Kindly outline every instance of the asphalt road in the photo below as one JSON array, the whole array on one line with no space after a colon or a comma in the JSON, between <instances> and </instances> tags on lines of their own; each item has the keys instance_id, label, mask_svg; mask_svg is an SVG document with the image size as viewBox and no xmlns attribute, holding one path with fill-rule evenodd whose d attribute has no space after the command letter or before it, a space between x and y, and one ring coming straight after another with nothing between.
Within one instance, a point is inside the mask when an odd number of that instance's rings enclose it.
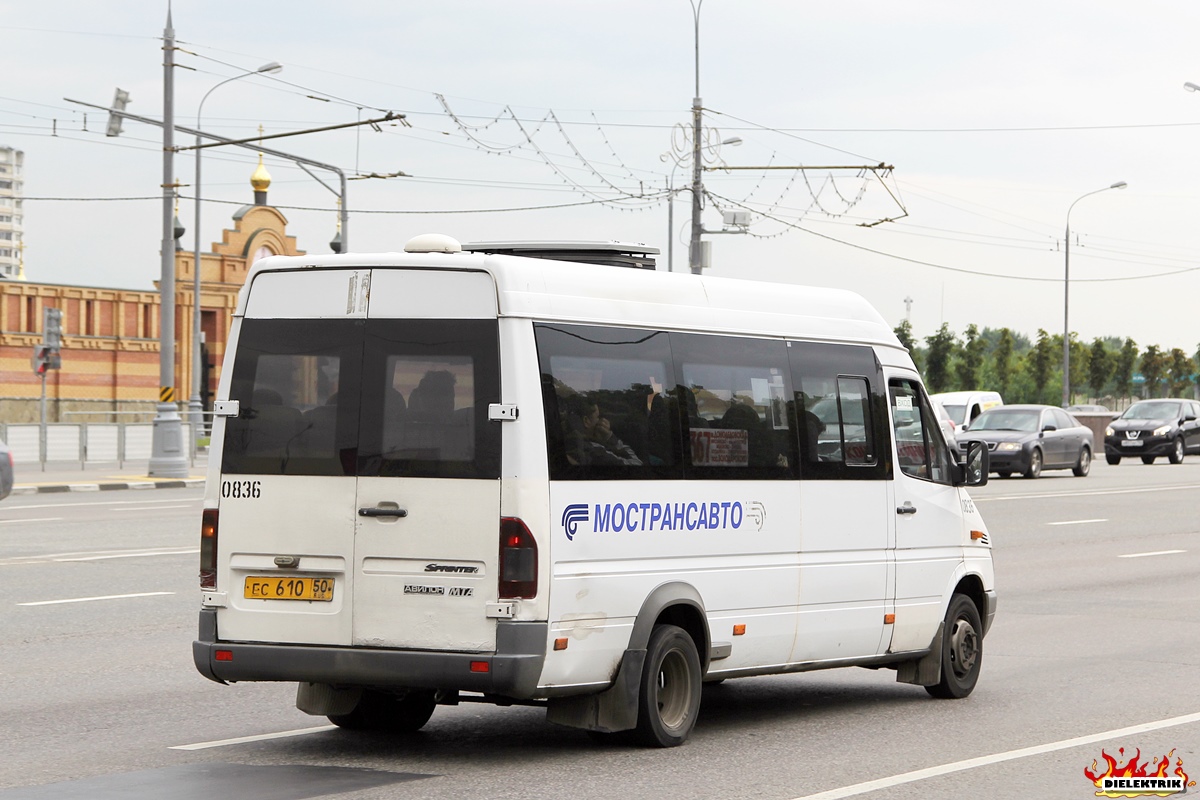
<instances>
[{"instance_id":1,"label":"asphalt road","mask_svg":"<svg viewBox=\"0 0 1200 800\"><path fill-rule=\"evenodd\" d=\"M705 689L700 722L686 747L648 751L594 742L584 733L549 725L540 709L467 704L439 709L424 730L411 738L345 733L296 710L291 685L216 685L195 673L190 652L198 605L196 576L200 489L14 496L0 506L0 800L128 798L463 798L831 798L1094 797L1094 788L1082 773L1106 751L1124 763L1140 749L1144 763L1172 751L1194 778L1200 777L1200 489L1200 458L1190 456L1183 465L1096 464L1088 479L1054 471L1037 480L999 479L972 493L989 523L997 565L1000 611L986 643L983 676L972 697L959 701L932 701L921 688L894 683L894 672L853 669L731 681Z\"/></svg>"}]
</instances>

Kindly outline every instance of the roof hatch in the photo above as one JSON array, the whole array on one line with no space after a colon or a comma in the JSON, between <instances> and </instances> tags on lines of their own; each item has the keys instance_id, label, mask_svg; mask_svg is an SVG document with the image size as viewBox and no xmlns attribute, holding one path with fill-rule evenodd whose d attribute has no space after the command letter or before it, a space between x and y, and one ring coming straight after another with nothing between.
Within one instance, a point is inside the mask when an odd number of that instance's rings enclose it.
<instances>
[{"instance_id":1,"label":"roof hatch","mask_svg":"<svg viewBox=\"0 0 1200 800\"><path fill-rule=\"evenodd\" d=\"M656 262L653 256L661 253L660 249L640 244L612 241L508 241L504 242L476 242L462 245L463 251L470 252L518 256L655 270Z\"/></svg>"}]
</instances>

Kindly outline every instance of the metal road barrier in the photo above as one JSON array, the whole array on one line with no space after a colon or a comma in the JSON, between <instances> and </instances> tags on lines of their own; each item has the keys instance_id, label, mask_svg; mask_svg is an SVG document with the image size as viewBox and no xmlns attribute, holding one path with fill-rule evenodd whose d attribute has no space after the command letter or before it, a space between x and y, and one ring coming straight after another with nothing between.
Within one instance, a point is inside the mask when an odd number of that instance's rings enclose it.
<instances>
[{"instance_id":1,"label":"metal road barrier","mask_svg":"<svg viewBox=\"0 0 1200 800\"><path fill-rule=\"evenodd\" d=\"M0 437L8 446L18 464L40 463L44 471L47 462L78 462L82 468L90 463L117 462L122 468L125 461L148 461L151 457L153 423L114 423L64 422L46 424L44 441L41 436L41 426L37 423L0 423ZM195 465L197 452L196 437L192 435L192 423L183 421L184 440L188 442L190 464Z\"/></svg>"}]
</instances>

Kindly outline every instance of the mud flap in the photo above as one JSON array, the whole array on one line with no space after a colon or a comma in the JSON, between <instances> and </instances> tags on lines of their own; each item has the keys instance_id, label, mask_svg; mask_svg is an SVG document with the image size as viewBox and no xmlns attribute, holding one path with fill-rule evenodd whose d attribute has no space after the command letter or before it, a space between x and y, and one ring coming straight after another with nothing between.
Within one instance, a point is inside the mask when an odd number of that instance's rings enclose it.
<instances>
[{"instance_id":1,"label":"mud flap","mask_svg":"<svg viewBox=\"0 0 1200 800\"><path fill-rule=\"evenodd\" d=\"M897 681L922 686L933 686L938 684L941 679L941 662L944 627L945 623L940 622L931 643L929 652L923 657L917 660L901 663L897 669Z\"/></svg>"},{"instance_id":2,"label":"mud flap","mask_svg":"<svg viewBox=\"0 0 1200 800\"><path fill-rule=\"evenodd\" d=\"M547 711L547 721L568 727L611 733L632 729L637 726L639 685L646 653L646 649L634 650L625 651L612 686L601 693L549 699Z\"/></svg>"},{"instance_id":3,"label":"mud flap","mask_svg":"<svg viewBox=\"0 0 1200 800\"><path fill-rule=\"evenodd\" d=\"M297 688L296 707L305 713L316 716L345 715L351 713L357 705L362 695L362 689L358 687L346 688L339 688L323 683L299 682Z\"/></svg>"}]
</instances>

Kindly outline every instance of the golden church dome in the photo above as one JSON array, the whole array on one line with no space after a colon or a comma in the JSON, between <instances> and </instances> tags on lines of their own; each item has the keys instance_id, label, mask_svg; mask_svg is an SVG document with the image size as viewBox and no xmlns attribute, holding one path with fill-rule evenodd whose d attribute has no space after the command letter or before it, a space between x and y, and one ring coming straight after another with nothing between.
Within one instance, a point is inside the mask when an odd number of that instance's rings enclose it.
<instances>
[{"instance_id":1,"label":"golden church dome","mask_svg":"<svg viewBox=\"0 0 1200 800\"><path fill-rule=\"evenodd\" d=\"M256 192L266 192L271 182L271 176L264 166L262 154L260 152L258 165L252 175L250 181L253 188Z\"/></svg>"}]
</instances>

